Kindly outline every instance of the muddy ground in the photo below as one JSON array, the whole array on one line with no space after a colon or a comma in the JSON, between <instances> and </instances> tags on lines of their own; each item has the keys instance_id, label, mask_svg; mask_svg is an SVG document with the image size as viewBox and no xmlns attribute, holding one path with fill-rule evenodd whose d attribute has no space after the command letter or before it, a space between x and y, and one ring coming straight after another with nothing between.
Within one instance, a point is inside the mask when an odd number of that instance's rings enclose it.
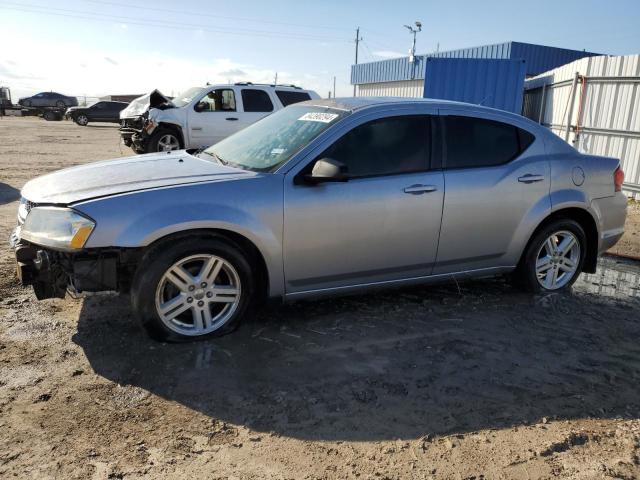
<instances>
[{"instance_id":1,"label":"muddy ground","mask_svg":"<svg viewBox=\"0 0 640 480\"><path fill-rule=\"evenodd\" d=\"M13 273L13 260L5 242L0 242L0 478L266 478L270 479L419 478L465 479L498 478L640 478L640 263L608 257L602 260L597 275L583 275L571 293L534 296L518 292L502 279L436 287L420 287L338 299L298 303L261 311L235 334L219 340L188 345L159 344L148 339L130 316L126 297L98 297L37 302L30 291L16 286ZM19 188L32 176L69 165L130 154L119 147L116 127L107 125L76 126L67 122L0 118L0 238L6 238L14 224Z\"/></svg>"}]
</instances>

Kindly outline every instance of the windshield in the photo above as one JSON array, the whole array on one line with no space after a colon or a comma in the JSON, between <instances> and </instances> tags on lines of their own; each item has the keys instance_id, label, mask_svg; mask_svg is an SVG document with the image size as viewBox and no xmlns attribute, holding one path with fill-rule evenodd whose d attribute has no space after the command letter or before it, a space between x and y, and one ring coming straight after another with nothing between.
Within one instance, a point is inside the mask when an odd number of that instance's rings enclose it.
<instances>
[{"instance_id":1,"label":"windshield","mask_svg":"<svg viewBox=\"0 0 640 480\"><path fill-rule=\"evenodd\" d=\"M260 171L273 171L316 137L325 130L349 114L349 112L324 107L302 106L290 106L259 121L214 145L203 152L216 157L223 163L249 170Z\"/></svg>"},{"instance_id":2,"label":"windshield","mask_svg":"<svg viewBox=\"0 0 640 480\"><path fill-rule=\"evenodd\" d=\"M204 89L201 87L194 87L182 92L181 92L170 101L177 107L182 107L186 105L191 102L196 95Z\"/></svg>"}]
</instances>

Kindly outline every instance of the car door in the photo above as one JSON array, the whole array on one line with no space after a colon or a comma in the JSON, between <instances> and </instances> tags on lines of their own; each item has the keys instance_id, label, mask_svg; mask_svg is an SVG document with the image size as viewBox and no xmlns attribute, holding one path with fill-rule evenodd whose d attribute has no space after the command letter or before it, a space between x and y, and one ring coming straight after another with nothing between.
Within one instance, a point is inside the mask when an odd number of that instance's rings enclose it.
<instances>
[{"instance_id":1,"label":"car door","mask_svg":"<svg viewBox=\"0 0 640 480\"><path fill-rule=\"evenodd\" d=\"M256 88L241 88L241 101L242 112L237 123L238 130L245 128L273 112L275 108L273 100L268 91Z\"/></svg>"},{"instance_id":2,"label":"car door","mask_svg":"<svg viewBox=\"0 0 640 480\"><path fill-rule=\"evenodd\" d=\"M431 273L436 255L444 192L443 173L431 168L431 117L427 115L401 115L366 121L354 127L322 152L309 159L299 171L289 172L285 178L283 258L287 294L360 285L426 276ZM310 171L317 160L326 157L345 163L349 181L312 185L299 180L305 173Z\"/></svg>"},{"instance_id":3,"label":"car door","mask_svg":"<svg viewBox=\"0 0 640 480\"><path fill-rule=\"evenodd\" d=\"M238 88L230 86L229 87L213 89L209 91L196 102L193 106L189 108L187 121L191 148L206 147L214 144L234 133L240 128L239 124L241 113L238 107L237 100Z\"/></svg>"},{"instance_id":4,"label":"car door","mask_svg":"<svg viewBox=\"0 0 640 480\"><path fill-rule=\"evenodd\" d=\"M48 101L47 97L47 93L43 92L35 95L31 98L31 102L32 106L36 106L40 107L43 106L47 106L47 101Z\"/></svg>"},{"instance_id":5,"label":"car door","mask_svg":"<svg viewBox=\"0 0 640 480\"><path fill-rule=\"evenodd\" d=\"M444 176L446 189L437 262L433 273L437 274L513 266L517 263L520 251L516 246L527 240L520 237L526 229L519 228L531 218L541 218L534 213L550 209L549 189L550 183L550 167L545 155L543 140L538 140L523 127L518 127L499 116L485 113L476 115L466 110L441 110L441 122L444 133Z\"/></svg>"},{"instance_id":6,"label":"car door","mask_svg":"<svg viewBox=\"0 0 640 480\"><path fill-rule=\"evenodd\" d=\"M87 117L92 121L104 121L106 106L105 102L99 102L87 108Z\"/></svg>"}]
</instances>

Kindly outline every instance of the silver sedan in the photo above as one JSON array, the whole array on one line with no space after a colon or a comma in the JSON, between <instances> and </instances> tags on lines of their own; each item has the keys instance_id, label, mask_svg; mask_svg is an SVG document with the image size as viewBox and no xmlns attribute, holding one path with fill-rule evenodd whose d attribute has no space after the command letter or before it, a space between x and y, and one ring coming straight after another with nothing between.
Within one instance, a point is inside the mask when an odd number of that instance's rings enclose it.
<instances>
[{"instance_id":1,"label":"silver sedan","mask_svg":"<svg viewBox=\"0 0 640 480\"><path fill-rule=\"evenodd\" d=\"M361 98L306 102L283 109L203 151L176 151L88 164L36 178L24 186L13 243L23 284L32 284L38 298L62 297L68 289L81 293L107 290L131 294L132 308L153 337L168 341L222 335L233 330L254 304L266 299L290 300L378 288L510 274L518 286L530 291L554 291L571 286L582 271L595 272L598 255L616 243L623 233L627 198L620 192L624 175L617 159L583 155L544 128L520 116L479 106L432 100L381 98Z\"/></svg>"}]
</instances>

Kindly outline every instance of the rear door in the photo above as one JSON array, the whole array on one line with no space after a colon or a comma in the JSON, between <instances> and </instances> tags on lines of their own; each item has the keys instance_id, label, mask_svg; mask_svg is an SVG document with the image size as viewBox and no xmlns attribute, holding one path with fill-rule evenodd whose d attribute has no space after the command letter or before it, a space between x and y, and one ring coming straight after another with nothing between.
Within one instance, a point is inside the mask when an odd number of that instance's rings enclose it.
<instances>
[{"instance_id":1,"label":"rear door","mask_svg":"<svg viewBox=\"0 0 640 480\"><path fill-rule=\"evenodd\" d=\"M255 88L241 88L241 102L242 112L238 117L237 126L239 130L248 126L263 118L273 112L276 108L270 94L267 90Z\"/></svg>"},{"instance_id":2,"label":"rear door","mask_svg":"<svg viewBox=\"0 0 640 480\"><path fill-rule=\"evenodd\" d=\"M441 123L444 134L444 153L443 164L446 189L437 262L433 274L439 274L488 268L514 266L518 259L514 247L522 242L522 232L529 230L520 228L530 218L539 218L539 213L550 209L549 189L550 183L550 167L544 151L544 143L525 130L506 122L501 117L482 113L480 117L474 116L466 110L441 110Z\"/></svg>"}]
</instances>

